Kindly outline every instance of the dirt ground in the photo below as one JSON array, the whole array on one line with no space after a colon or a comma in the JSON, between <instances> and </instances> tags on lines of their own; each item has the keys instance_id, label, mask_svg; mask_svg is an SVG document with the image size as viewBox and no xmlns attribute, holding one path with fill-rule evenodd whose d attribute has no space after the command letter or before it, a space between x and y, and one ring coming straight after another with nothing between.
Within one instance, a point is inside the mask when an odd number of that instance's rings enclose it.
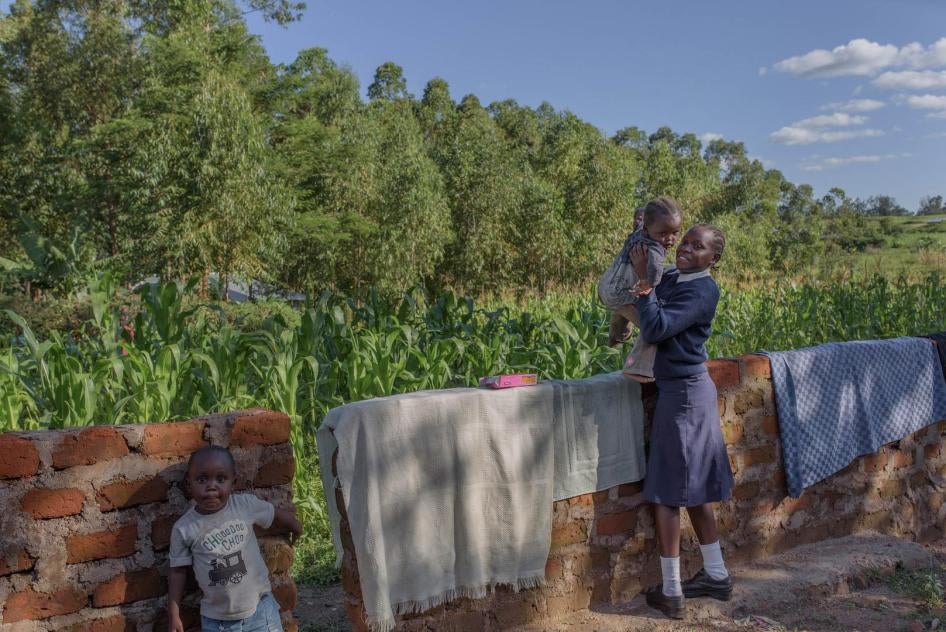
<instances>
[{"instance_id":1,"label":"dirt ground","mask_svg":"<svg viewBox=\"0 0 946 632\"><path fill-rule=\"evenodd\" d=\"M887 632L933 630L946 630L946 606L943 602L943 589L946 584L946 540L924 545L887 536L867 534L807 545L751 565L729 568L735 583L734 598L725 603L709 599L689 599L687 617L682 621L671 621L646 606L640 596L627 603L577 612L553 623L540 621L517 628L513 632L597 632L628 631L651 632L784 630L789 631L833 631L849 630ZM343 593L340 586L300 588L296 613L303 632L340 632L350 630L343 605Z\"/></svg>"}]
</instances>

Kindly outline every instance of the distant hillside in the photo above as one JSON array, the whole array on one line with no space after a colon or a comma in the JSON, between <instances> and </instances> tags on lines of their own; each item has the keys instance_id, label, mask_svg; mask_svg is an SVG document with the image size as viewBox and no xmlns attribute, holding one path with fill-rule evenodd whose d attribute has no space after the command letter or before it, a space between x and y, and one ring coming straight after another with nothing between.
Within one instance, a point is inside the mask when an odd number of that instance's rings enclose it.
<instances>
[{"instance_id":1,"label":"distant hillside","mask_svg":"<svg viewBox=\"0 0 946 632\"><path fill-rule=\"evenodd\" d=\"M903 272L924 272L937 270L946 273L946 213L945 215L873 217L869 219L884 237L885 243L883 247L871 249L856 256L856 267L860 270L888 272L896 274Z\"/></svg>"}]
</instances>

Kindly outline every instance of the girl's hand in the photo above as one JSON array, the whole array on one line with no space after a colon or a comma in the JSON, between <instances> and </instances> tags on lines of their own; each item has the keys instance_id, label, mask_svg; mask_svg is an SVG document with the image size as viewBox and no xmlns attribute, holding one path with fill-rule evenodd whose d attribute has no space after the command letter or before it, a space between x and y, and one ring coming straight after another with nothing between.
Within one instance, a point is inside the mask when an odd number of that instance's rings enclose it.
<instances>
[{"instance_id":1,"label":"girl's hand","mask_svg":"<svg viewBox=\"0 0 946 632\"><path fill-rule=\"evenodd\" d=\"M645 279L647 276L647 250L645 244L636 244L631 250L630 255L630 259L634 269L639 279Z\"/></svg>"}]
</instances>

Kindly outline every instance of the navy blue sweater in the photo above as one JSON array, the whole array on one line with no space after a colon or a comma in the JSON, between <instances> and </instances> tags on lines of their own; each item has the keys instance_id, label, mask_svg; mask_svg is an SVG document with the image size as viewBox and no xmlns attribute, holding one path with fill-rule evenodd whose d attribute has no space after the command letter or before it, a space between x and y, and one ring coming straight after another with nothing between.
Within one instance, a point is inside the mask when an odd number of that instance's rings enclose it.
<instances>
[{"instance_id":1,"label":"navy blue sweater","mask_svg":"<svg viewBox=\"0 0 946 632\"><path fill-rule=\"evenodd\" d=\"M718 286L710 275L677 283L679 272L671 269L664 275L660 284L650 294L640 298L637 305L640 315L641 335L646 342L658 345L653 373L656 378L667 379L681 378L706 372L705 363L707 357L705 343L711 332L711 325L720 295Z\"/></svg>"}]
</instances>

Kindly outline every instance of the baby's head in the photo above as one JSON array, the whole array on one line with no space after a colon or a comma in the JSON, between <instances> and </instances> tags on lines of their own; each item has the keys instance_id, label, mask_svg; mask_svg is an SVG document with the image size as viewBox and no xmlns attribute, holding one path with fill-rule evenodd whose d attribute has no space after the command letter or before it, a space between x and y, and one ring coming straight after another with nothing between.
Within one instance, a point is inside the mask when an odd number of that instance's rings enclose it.
<instances>
[{"instance_id":1,"label":"baby's head","mask_svg":"<svg viewBox=\"0 0 946 632\"><path fill-rule=\"evenodd\" d=\"M674 199L667 196L661 196L647 203L643 211L643 230L650 238L662 244L665 248L669 249L675 244L682 226L683 212L680 206Z\"/></svg>"},{"instance_id":2,"label":"baby's head","mask_svg":"<svg viewBox=\"0 0 946 632\"><path fill-rule=\"evenodd\" d=\"M197 512L204 514L212 514L225 507L233 487L235 476L235 461L228 449L218 446L208 446L193 452L188 462L185 480L186 491L195 502Z\"/></svg>"},{"instance_id":3,"label":"baby's head","mask_svg":"<svg viewBox=\"0 0 946 632\"><path fill-rule=\"evenodd\" d=\"M676 265L679 271L685 273L697 272L715 266L721 258L725 248L725 237L722 231L714 225L708 224L697 224L690 228L684 236L676 250Z\"/></svg>"},{"instance_id":4,"label":"baby's head","mask_svg":"<svg viewBox=\"0 0 946 632\"><path fill-rule=\"evenodd\" d=\"M634 219L633 230L637 230L643 226L644 213L645 209L644 207L639 207L635 209L634 215Z\"/></svg>"}]
</instances>

